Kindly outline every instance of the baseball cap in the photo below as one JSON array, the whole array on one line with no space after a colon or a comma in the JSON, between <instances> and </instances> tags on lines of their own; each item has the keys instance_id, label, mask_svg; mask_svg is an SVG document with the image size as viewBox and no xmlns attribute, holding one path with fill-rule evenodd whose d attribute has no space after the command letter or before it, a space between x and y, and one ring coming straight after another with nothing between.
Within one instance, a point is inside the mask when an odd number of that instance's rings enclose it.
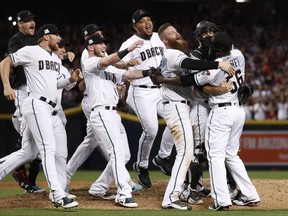
<instances>
[{"instance_id":1,"label":"baseball cap","mask_svg":"<svg viewBox=\"0 0 288 216\"><path fill-rule=\"evenodd\" d=\"M59 30L56 25L52 24L45 24L41 26L37 32L37 35L38 39L44 36L44 35L51 34L57 34L61 32L64 32L64 30Z\"/></svg>"},{"instance_id":2,"label":"baseball cap","mask_svg":"<svg viewBox=\"0 0 288 216\"><path fill-rule=\"evenodd\" d=\"M138 22L141 18L146 16L151 17L150 13L145 10L141 9L139 9L133 13L132 16L132 23L134 24Z\"/></svg>"},{"instance_id":3,"label":"baseball cap","mask_svg":"<svg viewBox=\"0 0 288 216\"><path fill-rule=\"evenodd\" d=\"M101 26L97 26L96 24L88 24L88 25L84 27L83 31L83 35L86 36L90 36L95 33L95 32L101 30L101 31L105 28Z\"/></svg>"},{"instance_id":4,"label":"baseball cap","mask_svg":"<svg viewBox=\"0 0 288 216\"><path fill-rule=\"evenodd\" d=\"M26 22L30 20L35 17L36 17L36 16L32 14L29 10L23 10L19 12L18 12L16 16L16 17L17 22L21 22L20 21Z\"/></svg>"},{"instance_id":5,"label":"baseball cap","mask_svg":"<svg viewBox=\"0 0 288 216\"><path fill-rule=\"evenodd\" d=\"M97 34L95 35L93 35L86 40L86 47L89 45L93 44L97 44L103 42L109 42L110 40L110 38L106 38L101 35Z\"/></svg>"},{"instance_id":6,"label":"baseball cap","mask_svg":"<svg viewBox=\"0 0 288 216\"><path fill-rule=\"evenodd\" d=\"M232 45L233 43L231 38L227 33L223 32L217 32L211 37L205 37L203 40L203 44L209 48L213 50L228 51L229 51L232 49Z\"/></svg>"}]
</instances>

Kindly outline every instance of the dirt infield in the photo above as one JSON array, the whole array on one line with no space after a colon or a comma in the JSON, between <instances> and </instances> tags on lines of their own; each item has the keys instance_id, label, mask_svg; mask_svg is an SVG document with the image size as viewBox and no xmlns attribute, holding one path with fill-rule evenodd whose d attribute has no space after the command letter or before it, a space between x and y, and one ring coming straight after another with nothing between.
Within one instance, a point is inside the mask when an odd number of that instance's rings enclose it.
<instances>
[{"instance_id":1,"label":"dirt infield","mask_svg":"<svg viewBox=\"0 0 288 216\"><path fill-rule=\"evenodd\" d=\"M261 201L256 207L243 207L233 206L233 209L247 209L251 208L267 210L288 210L287 198L288 190L288 180L253 180L254 183L260 195ZM85 209L89 208L94 209L123 209L123 207L115 205L113 201L107 201L100 198L95 198L89 195L88 192L91 182L72 182L70 186L70 192L76 195L79 203L78 208ZM4 197L1 197L0 202L0 208L19 208L23 207L30 208L53 208L51 203L48 198L48 193L44 192L45 193L33 194L22 194ZM144 190L140 192L134 192L133 196L135 200L139 205L139 209L151 209L160 210L165 189L167 184L167 180L163 181L158 180L152 182L153 184L152 188ZM196 210L207 209L212 202L212 198L205 198L203 205L193 205L193 209ZM0 182L0 190L3 188L14 188L18 186L13 182ZM45 182L40 182L40 186L45 187L47 186ZM115 192L115 187L111 187L111 192ZM207 179L205 185L209 184Z\"/></svg>"}]
</instances>

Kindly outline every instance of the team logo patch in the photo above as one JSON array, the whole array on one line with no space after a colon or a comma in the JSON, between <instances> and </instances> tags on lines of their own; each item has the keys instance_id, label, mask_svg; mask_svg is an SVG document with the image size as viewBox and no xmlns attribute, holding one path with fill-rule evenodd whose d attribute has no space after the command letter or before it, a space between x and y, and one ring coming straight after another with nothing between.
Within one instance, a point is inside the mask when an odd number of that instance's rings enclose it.
<instances>
[{"instance_id":1,"label":"team logo patch","mask_svg":"<svg viewBox=\"0 0 288 216\"><path fill-rule=\"evenodd\" d=\"M209 76L210 75L210 71L206 70L208 71L202 71L201 74L203 76Z\"/></svg>"}]
</instances>

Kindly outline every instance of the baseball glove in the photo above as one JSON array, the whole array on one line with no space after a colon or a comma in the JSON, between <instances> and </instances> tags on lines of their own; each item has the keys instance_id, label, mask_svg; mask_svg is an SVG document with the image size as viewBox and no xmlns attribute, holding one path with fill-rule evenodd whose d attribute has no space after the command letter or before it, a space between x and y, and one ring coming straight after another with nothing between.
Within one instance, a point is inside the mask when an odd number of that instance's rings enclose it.
<instances>
[{"instance_id":1,"label":"baseball glove","mask_svg":"<svg viewBox=\"0 0 288 216\"><path fill-rule=\"evenodd\" d=\"M150 70L149 76L151 80L154 84L159 85L162 83L157 79L159 76L163 76L161 74L161 70L158 66L158 68L151 67Z\"/></svg>"},{"instance_id":2,"label":"baseball glove","mask_svg":"<svg viewBox=\"0 0 288 216\"><path fill-rule=\"evenodd\" d=\"M251 97L254 91L254 86L250 83L245 83L245 82L241 84L238 90L238 97L239 101L241 104L245 104L247 101L249 97Z\"/></svg>"}]
</instances>

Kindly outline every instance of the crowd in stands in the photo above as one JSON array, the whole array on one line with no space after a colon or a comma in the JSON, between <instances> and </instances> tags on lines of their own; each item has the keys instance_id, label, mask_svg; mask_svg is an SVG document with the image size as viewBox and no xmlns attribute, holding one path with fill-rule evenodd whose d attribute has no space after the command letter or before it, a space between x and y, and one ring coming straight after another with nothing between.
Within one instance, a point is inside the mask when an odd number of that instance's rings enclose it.
<instances>
[{"instance_id":1,"label":"crowd in stands","mask_svg":"<svg viewBox=\"0 0 288 216\"><path fill-rule=\"evenodd\" d=\"M177 10L163 8L159 11L150 8L151 6L144 8L152 12L156 21L156 31L159 26L165 22L169 22L176 26L183 36L187 39L191 49L197 47L197 42L193 34L196 24L202 20L208 20L220 25L222 29L230 34L234 41L234 46L239 49L245 54L246 60L246 81L253 83L255 87L254 93L245 106L247 113L247 120L251 119L258 120L288 120L288 39L288 32L286 15L287 3L280 0L278 4L272 1L264 1L260 4L237 4L233 3L220 6L217 4L197 4L197 8L191 9L185 7L186 2L180 2L177 4L183 4L182 8L178 5ZM69 49L75 53L76 57L70 67L75 68L79 67L80 54L84 47L84 42L82 39L82 30L85 25L94 22L105 27L105 35L112 39L112 43L107 46L110 53L117 51L124 39L133 33L132 24L129 18L134 9L125 8L122 20L119 16L108 19L106 18L113 15L113 10L103 19L97 17L90 20L85 14L74 23L70 23L68 18L63 25L66 29L65 39L71 43ZM7 45L8 39L14 32L14 27L8 22L2 22L0 25L0 61L7 55ZM63 93L64 107L71 107L80 105L81 95L79 91L76 87L75 90ZM125 106L125 100L121 99L121 110L129 112L129 108ZM165 8L165 2L161 1L156 4L163 4ZM36 11L32 11L36 14L42 14Z\"/></svg>"}]
</instances>

